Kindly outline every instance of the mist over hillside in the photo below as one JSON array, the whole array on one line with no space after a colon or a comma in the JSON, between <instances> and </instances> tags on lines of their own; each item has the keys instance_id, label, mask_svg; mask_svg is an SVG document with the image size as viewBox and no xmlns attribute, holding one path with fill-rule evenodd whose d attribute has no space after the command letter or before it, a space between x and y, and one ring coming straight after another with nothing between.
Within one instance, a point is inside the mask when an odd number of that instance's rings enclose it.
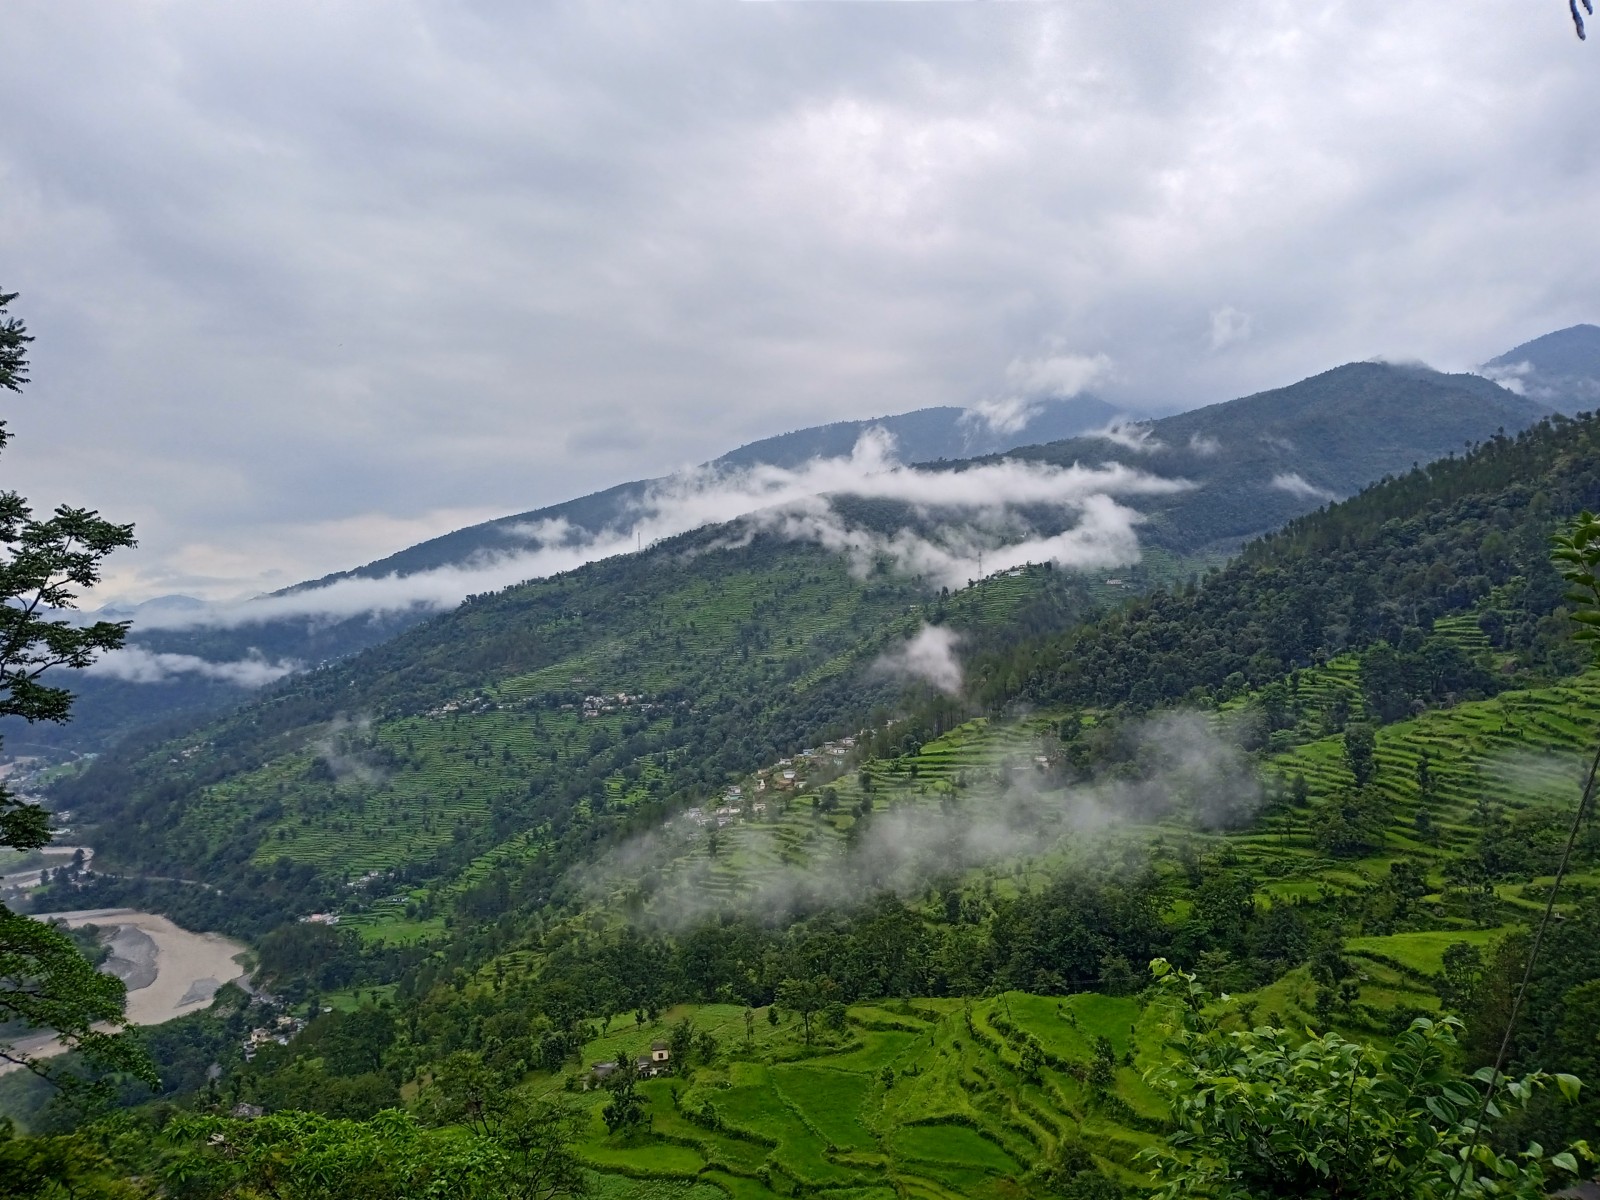
<instances>
[{"instance_id":1,"label":"mist over hillside","mask_svg":"<svg viewBox=\"0 0 1600 1200\"><path fill-rule=\"evenodd\" d=\"M1600 325L1580 324L1533 339L1492 360L1479 369L1488 377L1515 391L1561 412L1569 414L1600 408Z\"/></svg>"},{"instance_id":2,"label":"mist over hillside","mask_svg":"<svg viewBox=\"0 0 1600 1200\"><path fill-rule=\"evenodd\" d=\"M471 595L543 576L761 507L851 485L852 480L909 462L943 460L1006 450L1026 440L1047 440L1105 425L1120 411L1090 395L1056 395L1035 391L970 409L943 407L803 429L746 444L686 474L625 483L568 501L454 531L375 561L239 604L214 605L180 594L132 604L108 604L97 615L133 623L127 648L103 658L75 684L80 698L68 726L15 726L5 732L13 754L56 754L98 750L129 730L227 708L274 680L374 647ZM870 446L868 458L851 463L858 446Z\"/></svg>"},{"instance_id":3,"label":"mist over hillside","mask_svg":"<svg viewBox=\"0 0 1600 1200\"><path fill-rule=\"evenodd\" d=\"M1539 421L1550 409L1474 374L1446 375L1424 367L1354 362L1285 387L1139 424L1128 424L1110 434L1018 450L1017 458L1046 463L1119 463L1196 483L1195 489L1152 501L1145 510L1149 520L1142 532L1148 542L1179 553L1228 552L1246 540L1388 476L1464 449L1501 431L1513 434Z\"/></svg>"},{"instance_id":4,"label":"mist over hillside","mask_svg":"<svg viewBox=\"0 0 1600 1200\"><path fill-rule=\"evenodd\" d=\"M1123 536L1178 555L1215 556L1377 479L1491 436L1525 428L1549 409L1477 375L1447 375L1418 367L1365 362L1341 367L1289 386L1141 424L1092 397L1053 401L987 418L975 410L933 409L869 421L838 423L751 443L685 475L624 484L574 500L459 530L366 565L238 605L203 605L183 597L164 598L127 612L135 625L127 648L103 659L83 681L74 723L67 727L19 729L9 734L14 753L97 749L135 728L236 703L277 678L376 646L471 595L566 570L704 525L763 509L800 505L823 493L899 496L913 476L900 465L966 447L983 447L1072 428L1077 435L1005 451L1020 462L1056 472L1083 465L1114 466L1183 485L1150 492L1132 503L1138 519ZM920 558L918 570L946 571L956 584L977 576L986 549L989 571L1002 568L1007 543L1028 543L1026 508L963 539L965 566L940 568ZM1017 560L1071 559L1075 551L1032 547ZM951 473L965 469L962 460L930 463L929 471ZM926 508L934 496L913 490L902 497ZM1136 547L1102 566L1137 559ZM1051 501L1048 489L1030 499Z\"/></svg>"},{"instance_id":5,"label":"mist over hillside","mask_svg":"<svg viewBox=\"0 0 1600 1200\"><path fill-rule=\"evenodd\" d=\"M1600 1200L1600 294L1593 0L1514 4L1070 3L288 4L281 2L10 5L0 67L0 523L0 1200Z\"/></svg>"},{"instance_id":6,"label":"mist over hillside","mask_svg":"<svg viewBox=\"0 0 1600 1200\"><path fill-rule=\"evenodd\" d=\"M339 664L285 680L247 708L175 739L137 738L62 787L61 798L86 819L118 831L105 854L163 875L194 869L219 878L281 856L316 864L324 883L341 872L448 873L512 835L536 828L565 854L580 854L595 825L643 824L805 744L883 722L909 684L932 689L930 712L952 715L1017 699L1147 708L1197 692L1254 683L1385 638L1409 646L1402 629L1492 603L1507 646L1543 644L1560 585L1543 560L1549 504L1592 500L1593 465L1561 454L1566 427L1544 422L1519 438L1496 434L1471 455L1448 456L1301 518L1196 588L1171 550L1148 550L1167 565L1145 583L1173 585L1135 608L1150 635L1124 629L1119 611L1083 626L1105 597L1087 567L1141 570L1132 504L1183 504L1204 493L1112 462L1090 468L1001 459L931 474L903 470L873 498L855 496L766 510L476 599ZM1030 510L1030 541L1014 541L1016 559L973 587L942 572L975 564L976 538L1008 520L1001 495ZM1318 378L1324 388L1353 370L1371 403L1386 379L1424 384L1413 405L1422 420L1432 399L1466 395L1413 372L1364 365ZM363 771L327 773L329 728L346 729L336 758ZM925 625L950 627L967 670L953 667L954 640L928 641ZM1499 510L1505 531L1489 539L1484 512ZM1309 403L1276 428L1303 430ZM1304 598L1282 607L1284 587Z\"/></svg>"}]
</instances>

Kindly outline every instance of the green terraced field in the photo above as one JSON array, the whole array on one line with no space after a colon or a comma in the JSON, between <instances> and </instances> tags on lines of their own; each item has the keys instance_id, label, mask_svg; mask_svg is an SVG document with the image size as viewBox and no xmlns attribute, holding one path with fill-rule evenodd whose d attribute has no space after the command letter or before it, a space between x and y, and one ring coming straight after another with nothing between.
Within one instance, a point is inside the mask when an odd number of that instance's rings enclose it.
<instances>
[{"instance_id":1,"label":"green terraced field","mask_svg":"<svg viewBox=\"0 0 1600 1200\"><path fill-rule=\"evenodd\" d=\"M1379 729L1377 739L1378 785L1396 808L1395 840L1413 852L1426 854L1429 848L1417 845L1409 828L1422 801L1417 779L1417 765L1426 752L1433 785L1427 807L1448 847L1471 833L1471 819L1483 803L1513 810L1540 805L1570 806L1575 803L1581 783L1580 757L1600 726L1600 673L1591 672L1551 687L1503 693L1495 698L1435 711ZM1353 784L1338 737L1319 739L1275 757L1268 766L1284 780L1303 775L1313 798L1332 794ZM1267 829L1281 828L1283 823L1268 822Z\"/></svg>"},{"instance_id":2,"label":"green terraced field","mask_svg":"<svg viewBox=\"0 0 1600 1200\"><path fill-rule=\"evenodd\" d=\"M772 1027L761 1010L747 1045L741 1009L731 1006L682 1006L648 1027L629 1023L584 1047L584 1064L642 1051L672 1022L687 1017L717 1036L725 1049L714 1064L639 1085L649 1101L650 1131L630 1136L608 1134L598 1114L608 1095L600 1089L574 1092L591 1116L581 1154L619 1194L628 1194L620 1180L714 1186L722 1195L751 1200L800 1192L837 1199L919 1196L932 1200L1015 1196L1030 1165L1048 1156L1063 1137L1086 1142L1104 1171L1131 1183L1133 1154L1151 1141L1160 1113L1138 1071L1159 1053L1161 1011L1133 1000L1090 995L1058 998L1009 993L965 1008L958 1000L852 1006L845 1029L806 1047L793 1016ZM1080 1077L1101 1031L1134 1058L1106 1096L1093 1091ZM1029 1036L1041 1039L1052 1060L1034 1080L1021 1075L1019 1048ZM541 1086L551 1090L571 1085L548 1075Z\"/></svg>"},{"instance_id":3,"label":"green terraced field","mask_svg":"<svg viewBox=\"0 0 1600 1200\"><path fill-rule=\"evenodd\" d=\"M1307 813L1291 809L1265 818L1249 831L1228 838L1245 862L1276 861L1279 876L1266 886L1265 897L1292 901L1364 887L1385 871L1396 852L1436 860L1477 834L1476 815L1484 803L1509 811L1535 806L1564 806L1576 802L1579 752L1593 729L1600 728L1600 674L1591 673L1560 684L1430 712L1379 730L1377 783L1394 807L1388 853L1339 863L1324 859L1312 845ZM869 762L865 769L875 807L936 806L945 795L978 795L1007 777L1034 778L1033 757L1050 746L1059 714L1041 713L1008 725L977 719L925 744L917 755ZM737 823L722 831L715 861L702 841L684 842L673 866L684 878L720 897L733 897L772 866L821 862L840 852L854 819L849 810L864 796L856 771L832 781L840 802L834 814L817 814L804 794L761 821ZM1268 758L1263 770L1287 782L1302 776L1312 805L1351 786L1340 739L1334 735L1315 739ZM1419 842L1414 825L1421 802L1415 773L1422 752L1427 751L1434 788L1426 806L1440 837L1437 847ZM1325 689L1346 672L1337 664L1316 674ZM1048 859L1052 848L1041 845L1038 855Z\"/></svg>"}]
</instances>

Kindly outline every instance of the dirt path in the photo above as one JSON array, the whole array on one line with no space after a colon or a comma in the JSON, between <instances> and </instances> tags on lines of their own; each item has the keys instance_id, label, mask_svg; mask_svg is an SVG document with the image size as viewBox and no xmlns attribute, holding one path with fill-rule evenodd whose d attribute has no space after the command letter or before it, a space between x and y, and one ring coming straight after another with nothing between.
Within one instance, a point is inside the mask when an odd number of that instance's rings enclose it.
<instances>
[{"instance_id":1,"label":"dirt path","mask_svg":"<svg viewBox=\"0 0 1600 1200\"><path fill-rule=\"evenodd\" d=\"M75 852L81 849L84 853L84 868L89 869L94 853L92 847L65 846L51 845L42 851L50 860L25 870L0 875L0 888L12 886L30 888L42 883L42 873L46 870L52 870L71 865Z\"/></svg>"}]
</instances>

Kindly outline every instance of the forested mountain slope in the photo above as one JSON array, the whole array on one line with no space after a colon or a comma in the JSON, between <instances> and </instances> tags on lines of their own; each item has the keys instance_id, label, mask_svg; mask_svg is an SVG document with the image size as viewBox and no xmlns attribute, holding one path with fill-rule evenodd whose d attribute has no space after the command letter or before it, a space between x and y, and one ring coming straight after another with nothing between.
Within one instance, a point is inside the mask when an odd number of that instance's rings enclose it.
<instances>
[{"instance_id":1,"label":"forested mountain slope","mask_svg":"<svg viewBox=\"0 0 1600 1200\"><path fill-rule=\"evenodd\" d=\"M165 874L194 873L251 895L279 893L250 922L319 903L340 876L396 871L399 878L441 878L510 837L543 848L555 873L590 840L648 824L739 774L829 734L850 732L900 695L900 684L870 668L925 621L951 620L971 630L971 697L992 708L1017 700L1137 709L1264 683L1288 670L1415 629L1494 597L1494 637L1544 670L1567 666L1550 627L1560 590L1543 557L1554 514L1600 503L1600 446L1594 421L1559 421L1392 480L1261 542L1202 586L1162 590L1088 625L1068 628L1096 599L1087 582L1059 571L1019 575L1008 602L992 605L993 586L942 597L885 565L861 582L835 554L762 536L737 547L712 530L479 600L346 663L291 681L234 716L175 741L124 747L60 788L59 801L99 828L108 861ZM295 901L257 877L281 859L299 868L308 894Z\"/></svg>"},{"instance_id":2,"label":"forested mountain slope","mask_svg":"<svg viewBox=\"0 0 1600 1200\"><path fill-rule=\"evenodd\" d=\"M1570 414L1600 408L1600 326L1580 324L1533 339L1492 360L1482 368L1485 374L1559 411Z\"/></svg>"},{"instance_id":3,"label":"forested mountain slope","mask_svg":"<svg viewBox=\"0 0 1600 1200\"><path fill-rule=\"evenodd\" d=\"M228 717L175 739L135 737L60 787L56 802L90 825L106 866L194 876L219 885L253 913L240 929L317 907L345 879L370 872L413 878L442 877L513 836L566 862L589 840L660 815L664 805L710 794L732 775L795 750L825 731L850 732L898 697L902 681L871 669L881 653L902 643L926 619L1000 625L1009 617L1050 629L1093 606L1088 583L1063 572L1029 571L951 597L882 566L863 580L839 554L765 535L726 547L727 530L712 529L475 601L352 659L290 680ZM301 868L296 899L271 875L279 864Z\"/></svg>"},{"instance_id":4,"label":"forested mountain slope","mask_svg":"<svg viewBox=\"0 0 1600 1200\"><path fill-rule=\"evenodd\" d=\"M1122 461L1139 469L1201 484L1190 494L1150 502L1146 541L1175 553L1230 553L1244 540L1376 480L1495 434L1523 428L1548 410L1476 376L1447 376L1420 368L1351 364L1281 389L1165 418L1123 444L1100 437L1068 439L1020 451L1018 456L1049 463ZM1111 410L1096 399L1049 402L1022 430L997 434L954 409L930 409L869 422L843 422L751 443L711 463L710 468L735 470L760 464L792 468L816 456L846 456L863 431L877 425L896 433L902 460L936 459L968 446L973 454L1103 425ZM151 653L192 655L216 663L244 663L253 658L308 666L330 662L383 642L431 615L432 609L401 607L349 616L320 614L215 626L160 627L162 620L136 621L131 646ZM635 504L660 481L637 481L556 505L452 532L372 563L285 590L289 593L392 575L408 575L506 556L539 544L536 531L565 521L570 538L632 524ZM75 722L69 727L18 729L7 732L14 751L59 753L65 750L102 749L126 732L173 716L219 710L245 698L249 690L225 680L178 672L153 683L103 677L83 679Z\"/></svg>"},{"instance_id":5,"label":"forested mountain slope","mask_svg":"<svg viewBox=\"0 0 1600 1200\"><path fill-rule=\"evenodd\" d=\"M885 571L858 582L824 551L761 537L735 547L711 532L485 599L347 663L300 680L200 735L116 756L59 789L125 857L195 872L224 891L132 879L53 885L46 902L65 907L133 900L250 932L272 985L294 1004L333 1007L284 1048L241 1061L222 1014L157 1035L179 1095L218 1060L231 1098L360 1118L464 1055L499 1080L580 1106L580 1155L620 1195L641 1178L700 1196L848 1195L886 1173L913 1195L1053 1195L1063 1177L1138 1182L1137 1150L1168 1126L1139 1069L1153 1062L1161 1011L1140 995L1142 962L1164 954L1233 996L1238 1021L1339 1031L1383 1047L1418 1014L1462 1014L1469 1066L1491 1056L1577 789L1572 752L1593 743L1600 691L1569 639L1546 539L1576 509L1600 506L1600 419L1555 420L1402 475L1288 525L1202 580L1160 585L1079 625L1071 617L1106 593L1060 571L1028 570L945 596ZM1541 1008L1517 1040L1515 1065L1595 1070L1585 1028L1554 1013L1593 1013L1599 841L1581 838L1555 944L1536 977ZM963 626L968 689L959 701L861 670L928 619ZM653 1128L610 1127L611 1091L584 1091L591 1062L642 1051L672 1039L676 1073L637 1090ZM1518 1132L1552 1144L1593 1133L1595 1105L1537 1107ZM314 905L345 915L334 927L275 921ZM780 754L806 777L803 792L785 787Z\"/></svg>"},{"instance_id":6,"label":"forested mountain slope","mask_svg":"<svg viewBox=\"0 0 1600 1200\"><path fill-rule=\"evenodd\" d=\"M1118 411L1100 399L1087 396L1039 399L1024 422L992 427L970 410L953 407L931 408L866 420L837 422L756 440L704 464L708 481L723 472L762 468L796 469L815 458L848 458L861 435L878 428L893 436L896 457L903 462L963 459L1072 435L1106 424ZM215 625L194 615L207 606L181 595L106 611L106 617L133 620L130 647L153 654L194 656L216 664L249 664L252 660L312 667L338 660L384 642L437 612L431 604L395 605L349 615L340 610L268 619L248 619ZM627 482L575 499L456 530L355 568L301 583L275 594L278 598L337 584L481 565L538 547L542 536L532 531L558 529L551 537L580 541L608 530L628 531L640 517L638 506L652 490L673 483L669 478ZM187 715L221 711L248 698L255 685L235 682L222 672L152 669L141 679L94 673L77 681L78 701L70 726L8 727L4 735L13 753L55 755L102 750L130 731Z\"/></svg>"},{"instance_id":7,"label":"forested mountain slope","mask_svg":"<svg viewBox=\"0 0 1600 1200\"><path fill-rule=\"evenodd\" d=\"M1499 432L1514 433L1535 423L1550 411L1533 399L1516 395L1476 375L1446 375L1423 368L1374 363L1345 365L1287 387L1171 416L1128 431L1122 442L1079 438L1019 451L1018 457L1049 463L1116 461L1201 484L1197 490L1151 504L1150 540L1175 552L1234 547L1332 499L1345 497L1382 478L1462 450Z\"/></svg>"},{"instance_id":8,"label":"forested mountain slope","mask_svg":"<svg viewBox=\"0 0 1600 1200\"><path fill-rule=\"evenodd\" d=\"M1039 699L1148 707L1221 686L1232 676L1249 685L1382 639L1397 645L1407 630L1427 630L1439 618L1487 604L1483 620L1495 646L1568 668L1578 661L1562 645L1557 610L1564 587L1547 561L1548 541L1558 518L1600 506L1600 422L1593 416L1576 421L1557 417L1517 436L1492 438L1467 456L1447 458L1375 486L1344 503L1296 521L1253 544L1202 587L1158 593L1104 619L1023 651L1035 657L1022 692Z\"/></svg>"}]
</instances>

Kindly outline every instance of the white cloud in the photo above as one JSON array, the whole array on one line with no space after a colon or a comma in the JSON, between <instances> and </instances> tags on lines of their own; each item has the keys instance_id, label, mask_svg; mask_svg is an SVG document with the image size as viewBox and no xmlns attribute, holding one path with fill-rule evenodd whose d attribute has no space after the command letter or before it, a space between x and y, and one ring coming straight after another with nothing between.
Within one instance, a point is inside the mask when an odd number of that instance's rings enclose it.
<instances>
[{"instance_id":1,"label":"white cloud","mask_svg":"<svg viewBox=\"0 0 1600 1200\"><path fill-rule=\"evenodd\" d=\"M1221 451L1221 442L1213 436L1196 432L1191 435L1188 443L1189 449L1194 453L1203 457L1213 457Z\"/></svg>"},{"instance_id":2,"label":"white cloud","mask_svg":"<svg viewBox=\"0 0 1600 1200\"><path fill-rule=\"evenodd\" d=\"M1210 315L1209 345L1213 351L1219 351L1229 346L1250 339L1253 320L1250 314L1242 312L1230 306L1223 306L1212 311Z\"/></svg>"},{"instance_id":3,"label":"white cloud","mask_svg":"<svg viewBox=\"0 0 1600 1200\"><path fill-rule=\"evenodd\" d=\"M981 577L1032 563L1051 562L1067 568L1086 570L1122 566L1138 561L1140 553L1136 529L1144 517L1103 493L1089 493L1073 501L1058 501L1078 510L1079 524L1058 534L1006 540L998 526L1001 513L976 514L980 519L946 524L927 536L906 529L887 536L850 527L820 498L753 514L750 520L758 528L792 540L812 542L849 557L856 573L864 575L880 560L889 562L896 570L956 589Z\"/></svg>"},{"instance_id":4,"label":"white cloud","mask_svg":"<svg viewBox=\"0 0 1600 1200\"><path fill-rule=\"evenodd\" d=\"M961 640L960 635L947 627L924 624L920 630L902 646L881 656L874 665L874 671L897 678L922 681L953 697L961 693L963 682L963 669L955 651Z\"/></svg>"},{"instance_id":5,"label":"white cloud","mask_svg":"<svg viewBox=\"0 0 1600 1200\"><path fill-rule=\"evenodd\" d=\"M215 662L190 654L154 652L136 645L103 652L86 670L86 674L142 684L171 682L181 675L194 675L252 689L262 687L301 669L301 664L289 661L272 662L258 656L233 661Z\"/></svg>"},{"instance_id":6,"label":"white cloud","mask_svg":"<svg viewBox=\"0 0 1600 1200\"><path fill-rule=\"evenodd\" d=\"M1301 498L1328 501L1338 499L1337 493L1314 485L1297 472L1283 472L1274 475L1269 486Z\"/></svg>"},{"instance_id":7,"label":"white cloud","mask_svg":"<svg viewBox=\"0 0 1600 1200\"><path fill-rule=\"evenodd\" d=\"M1094 386L1112 378L1114 371L1112 360L1105 354L1083 355L1058 353L1042 357L1012 360L1005 369L1009 392L1001 397L980 400L969 407L963 420L982 423L995 433L1008 434L1020 432L1041 410L1043 399L1074 397Z\"/></svg>"},{"instance_id":8,"label":"white cloud","mask_svg":"<svg viewBox=\"0 0 1600 1200\"><path fill-rule=\"evenodd\" d=\"M1102 439L1136 452L1144 453L1164 448L1164 444L1154 436L1152 427L1148 424L1137 422L1127 418L1116 418L1103 428L1088 433L1083 436Z\"/></svg>"},{"instance_id":9,"label":"white cloud","mask_svg":"<svg viewBox=\"0 0 1600 1200\"><path fill-rule=\"evenodd\" d=\"M987 399L979 401L969 408L963 416L963 420L983 424L995 433L1008 434L1021 432L1041 410L1041 406L1035 399L1014 395L996 399Z\"/></svg>"},{"instance_id":10,"label":"white cloud","mask_svg":"<svg viewBox=\"0 0 1600 1200\"><path fill-rule=\"evenodd\" d=\"M1103 352L1091 355L1057 354L1039 358L1013 360L1007 367L1007 378L1012 387L1028 395L1074 396L1112 378L1114 371L1112 359Z\"/></svg>"},{"instance_id":11,"label":"white cloud","mask_svg":"<svg viewBox=\"0 0 1600 1200\"><path fill-rule=\"evenodd\" d=\"M848 555L863 571L885 556L901 570L956 587L977 575L979 558L988 573L1029 562L1053 561L1069 567L1120 566L1137 560L1139 513L1115 498L1172 494L1191 486L1115 464L1090 469L1006 460L952 472L905 467L894 458L892 439L879 428L862 435L850 457L814 459L798 469L764 466L728 471L704 467L660 482L632 505L624 527L582 536L564 521L511 527L512 534L549 540L457 566L412 574L352 578L241 603L157 610L138 620L139 629L245 625L283 617L332 616L452 607L466 596L567 570L700 527L748 516L749 528L816 543ZM932 532L869 533L848 527L825 498L836 494L901 501L932 526ZM1014 510L1040 505L1077 517L1079 523L1061 532L1041 536L1020 521Z\"/></svg>"},{"instance_id":12,"label":"white cloud","mask_svg":"<svg viewBox=\"0 0 1600 1200\"><path fill-rule=\"evenodd\" d=\"M1518 363L1495 366L1486 365L1478 368L1476 373L1519 395L1526 395L1526 377L1533 373L1532 363L1524 361Z\"/></svg>"}]
</instances>

